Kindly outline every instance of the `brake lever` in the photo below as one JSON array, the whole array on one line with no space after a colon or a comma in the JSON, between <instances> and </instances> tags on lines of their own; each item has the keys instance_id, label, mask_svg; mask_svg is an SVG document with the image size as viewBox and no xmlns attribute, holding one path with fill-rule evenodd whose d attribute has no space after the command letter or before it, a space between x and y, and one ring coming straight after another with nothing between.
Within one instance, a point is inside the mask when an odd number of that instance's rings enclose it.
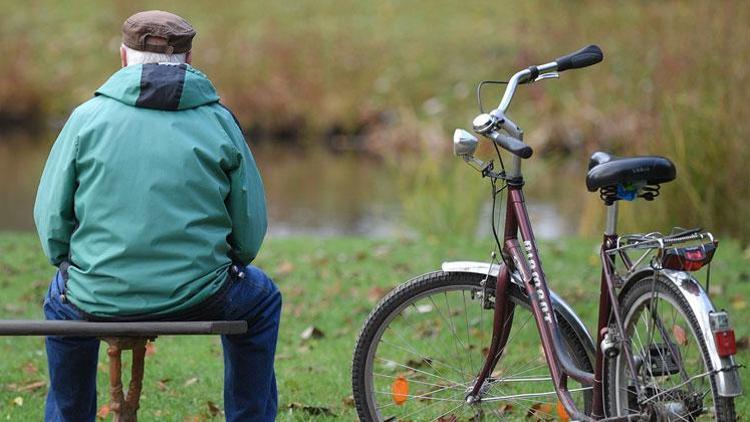
<instances>
[{"instance_id":1,"label":"brake lever","mask_svg":"<svg viewBox=\"0 0 750 422\"><path fill-rule=\"evenodd\" d=\"M538 76L533 82L538 82L546 79L550 79L555 78L555 79L559 78L559 73L555 72L550 72L546 73L543 73Z\"/></svg>"}]
</instances>

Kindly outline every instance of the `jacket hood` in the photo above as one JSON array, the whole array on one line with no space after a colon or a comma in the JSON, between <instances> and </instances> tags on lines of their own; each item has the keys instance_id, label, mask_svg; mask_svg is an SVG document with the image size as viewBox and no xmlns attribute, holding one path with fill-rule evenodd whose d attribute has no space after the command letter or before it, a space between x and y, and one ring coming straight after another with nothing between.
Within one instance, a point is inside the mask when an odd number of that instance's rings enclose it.
<instances>
[{"instance_id":1,"label":"jacket hood","mask_svg":"<svg viewBox=\"0 0 750 422\"><path fill-rule=\"evenodd\" d=\"M184 110L220 101L212 82L201 72L187 64L150 63L124 67L114 74L96 91L95 95L102 95L116 100L131 106L163 110Z\"/></svg>"}]
</instances>

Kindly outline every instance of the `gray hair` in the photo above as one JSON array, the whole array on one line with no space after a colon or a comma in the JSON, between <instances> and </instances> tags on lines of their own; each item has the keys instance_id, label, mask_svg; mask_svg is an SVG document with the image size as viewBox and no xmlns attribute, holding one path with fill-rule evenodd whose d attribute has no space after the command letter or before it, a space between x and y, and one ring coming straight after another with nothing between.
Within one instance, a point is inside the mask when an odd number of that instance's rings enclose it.
<instances>
[{"instance_id":1,"label":"gray hair","mask_svg":"<svg viewBox=\"0 0 750 422\"><path fill-rule=\"evenodd\" d=\"M128 66L133 65L149 63L185 63L186 59L187 53L166 54L135 50L122 44L122 48L124 48L126 52Z\"/></svg>"}]
</instances>

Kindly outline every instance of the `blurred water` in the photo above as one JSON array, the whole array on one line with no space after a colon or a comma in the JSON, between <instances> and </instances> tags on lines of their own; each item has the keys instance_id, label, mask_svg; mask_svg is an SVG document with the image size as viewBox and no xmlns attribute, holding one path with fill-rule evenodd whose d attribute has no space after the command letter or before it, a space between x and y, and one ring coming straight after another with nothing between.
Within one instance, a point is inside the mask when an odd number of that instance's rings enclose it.
<instances>
[{"instance_id":1,"label":"blurred water","mask_svg":"<svg viewBox=\"0 0 750 422\"><path fill-rule=\"evenodd\" d=\"M269 214L269 236L284 237L299 235L327 236L352 235L383 238L410 234L408 228L403 226L394 178L399 176L385 170L381 162L371 157L353 154L335 154L319 149L307 149L286 146L276 147L265 144L252 149L264 180ZM28 140L21 136L0 139L0 230L30 231L34 229L32 211L37 184L54 135L50 138ZM534 183L528 193L530 213L538 238L553 239L575 232L574 213L560 211L571 207L554 195L554 187L540 188L540 184ZM480 234L489 234L489 205L481 217Z\"/></svg>"}]
</instances>

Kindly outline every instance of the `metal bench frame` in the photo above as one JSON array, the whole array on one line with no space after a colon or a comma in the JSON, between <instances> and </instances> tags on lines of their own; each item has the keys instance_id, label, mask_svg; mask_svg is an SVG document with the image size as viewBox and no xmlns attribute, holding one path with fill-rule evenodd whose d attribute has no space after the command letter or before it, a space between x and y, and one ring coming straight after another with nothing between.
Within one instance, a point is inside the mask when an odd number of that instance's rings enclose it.
<instances>
[{"instance_id":1,"label":"metal bench frame","mask_svg":"<svg viewBox=\"0 0 750 422\"><path fill-rule=\"evenodd\" d=\"M108 344L107 353L109 360L110 398L110 409L114 414L115 422L136 422L144 372L146 346L149 341L154 341L159 335L233 335L247 333L247 321L185 321L163 322L104 322L70 321L14 320L0 320L0 336L49 336L72 337L96 337ZM131 378L127 392L123 390L122 377L122 362L121 358L123 350L132 350Z\"/></svg>"}]
</instances>

